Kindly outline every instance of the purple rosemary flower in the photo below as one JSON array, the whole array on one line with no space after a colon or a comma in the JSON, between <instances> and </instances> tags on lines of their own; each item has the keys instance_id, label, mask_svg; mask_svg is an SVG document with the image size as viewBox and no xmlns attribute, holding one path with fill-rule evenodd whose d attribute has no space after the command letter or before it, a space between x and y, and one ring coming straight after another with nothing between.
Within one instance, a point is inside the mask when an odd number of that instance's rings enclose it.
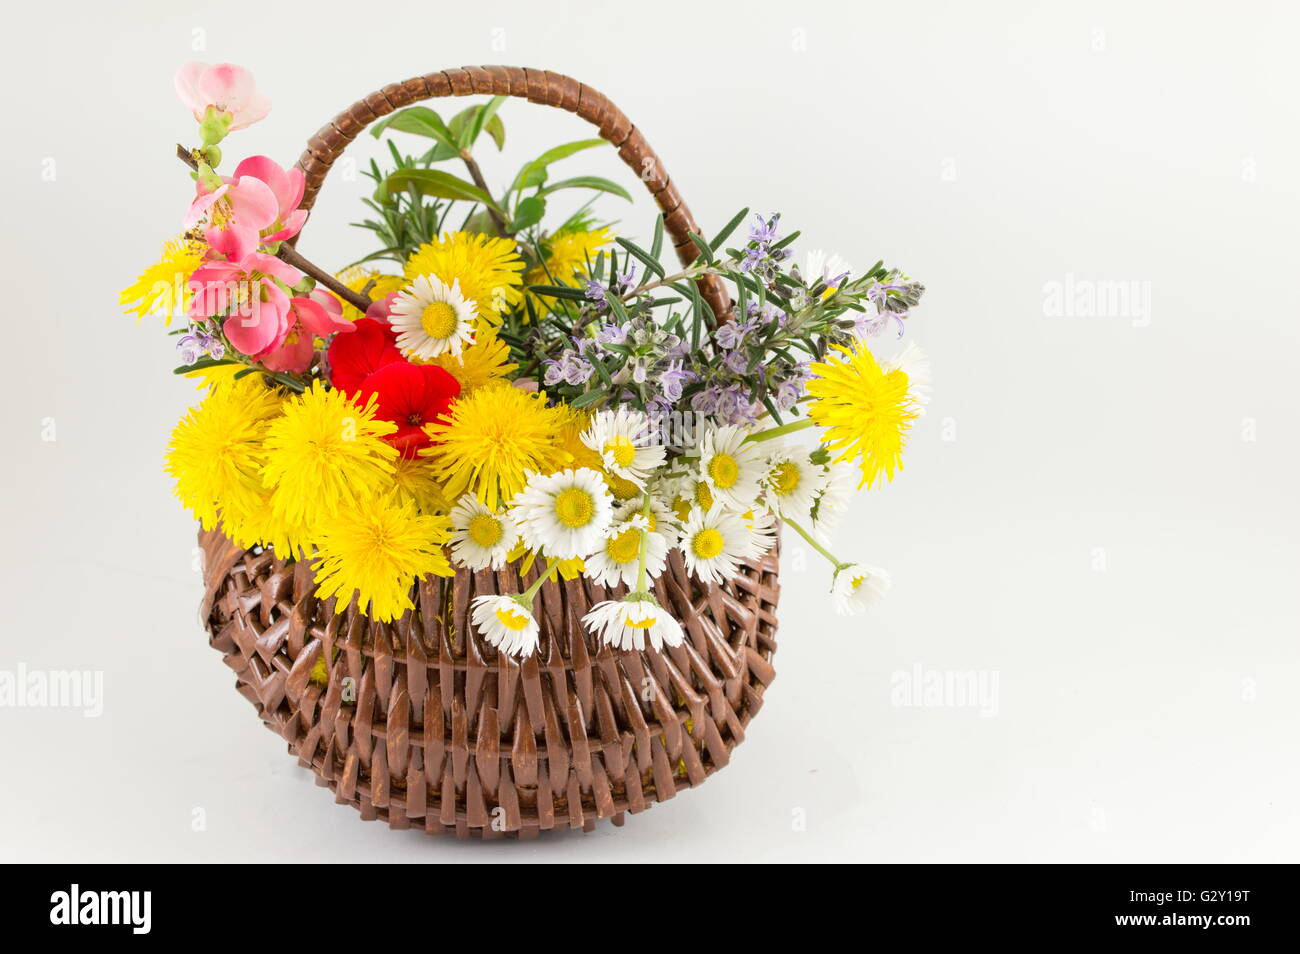
<instances>
[{"instance_id":1,"label":"purple rosemary flower","mask_svg":"<svg viewBox=\"0 0 1300 954\"><path fill-rule=\"evenodd\" d=\"M201 327L192 325L187 333L180 338L177 344L177 348L180 352L183 363L187 365L192 365L205 356L218 360L224 357L225 351L224 344L216 337L208 333Z\"/></svg>"}]
</instances>

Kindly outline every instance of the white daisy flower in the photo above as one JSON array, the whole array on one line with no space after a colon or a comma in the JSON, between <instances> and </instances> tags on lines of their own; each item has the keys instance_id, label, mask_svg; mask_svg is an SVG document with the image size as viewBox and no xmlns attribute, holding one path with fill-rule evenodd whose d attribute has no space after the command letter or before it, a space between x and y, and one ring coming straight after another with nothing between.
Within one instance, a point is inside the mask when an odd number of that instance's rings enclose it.
<instances>
[{"instance_id":1,"label":"white daisy flower","mask_svg":"<svg viewBox=\"0 0 1300 954\"><path fill-rule=\"evenodd\" d=\"M539 640L539 626L530 609L519 596L477 596L472 602L472 619L479 633L492 645L502 652L522 658L536 651Z\"/></svg>"},{"instance_id":2,"label":"white daisy flower","mask_svg":"<svg viewBox=\"0 0 1300 954\"><path fill-rule=\"evenodd\" d=\"M656 494L651 494L648 518L650 531L664 536L670 548L676 544L676 536L679 525L678 517L664 500ZM627 521L643 513L644 505L644 497L624 502L615 508L614 519L615 523Z\"/></svg>"},{"instance_id":3,"label":"white daisy flower","mask_svg":"<svg viewBox=\"0 0 1300 954\"><path fill-rule=\"evenodd\" d=\"M817 497L813 510L810 530L819 543L829 546L833 535L847 509L851 498L856 489L857 479L852 465L841 463L832 463L827 467L826 482L822 491Z\"/></svg>"},{"instance_id":4,"label":"white daisy flower","mask_svg":"<svg viewBox=\"0 0 1300 954\"><path fill-rule=\"evenodd\" d=\"M900 370L908 377L908 394L914 404L922 411L931 399L932 374L929 360L922 349L914 343L908 342L898 354L891 358L882 362L882 370L886 373L895 370Z\"/></svg>"},{"instance_id":5,"label":"white daisy flower","mask_svg":"<svg viewBox=\"0 0 1300 954\"><path fill-rule=\"evenodd\" d=\"M680 645L684 638L679 622L647 594L630 594L619 601L604 601L595 605L582 619L589 632L599 635L603 643L624 650L645 650L647 637L654 650L661 650L665 644L671 647Z\"/></svg>"},{"instance_id":6,"label":"white daisy flower","mask_svg":"<svg viewBox=\"0 0 1300 954\"><path fill-rule=\"evenodd\" d=\"M584 560L584 572L587 577L604 586L611 587L621 582L630 587L637 585L642 537L646 538L646 579L655 579L663 572L669 547L667 539L660 533L651 531L649 521L645 516L638 514L627 520L615 523L606 534L602 547Z\"/></svg>"},{"instance_id":7,"label":"white daisy flower","mask_svg":"<svg viewBox=\"0 0 1300 954\"><path fill-rule=\"evenodd\" d=\"M790 447L778 447L768 454L763 481L765 492L765 501L768 507L781 515L801 519L810 516L814 502L826 487L827 479L825 468L813 462L806 450Z\"/></svg>"},{"instance_id":8,"label":"white daisy flower","mask_svg":"<svg viewBox=\"0 0 1300 954\"><path fill-rule=\"evenodd\" d=\"M879 602L886 594L892 583L891 575L885 570L862 564L848 564L835 571L831 591L836 611L843 615L857 615L865 611L868 606Z\"/></svg>"},{"instance_id":9,"label":"white daisy flower","mask_svg":"<svg viewBox=\"0 0 1300 954\"><path fill-rule=\"evenodd\" d=\"M754 546L750 528L742 517L716 505L707 511L696 509L683 526L680 547L688 570L704 583L722 583L736 575L741 562L754 556Z\"/></svg>"},{"instance_id":10,"label":"white daisy flower","mask_svg":"<svg viewBox=\"0 0 1300 954\"><path fill-rule=\"evenodd\" d=\"M507 514L494 512L476 498L472 492L461 497L449 514L452 525L450 543L454 558L466 568L471 570L502 569L520 534L513 521Z\"/></svg>"},{"instance_id":11,"label":"white daisy flower","mask_svg":"<svg viewBox=\"0 0 1300 954\"><path fill-rule=\"evenodd\" d=\"M746 441L747 431L740 426L728 425L709 429L703 436L700 446L700 478L708 487L714 502L719 503L734 511L744 512L752 507L759 492L763 469L762 452L757 444Z\"/></svg>"},{"instance_id":12,"label":"white daisy flower","mask_svg":"<svg viewBox=\"0 0 1300 954\"><path fill-rule=\"evenodd\" d=\"M602 475L589 467L575 470L569 469L547 476L529 472L526 488L513 498L511 514L526 545L552 558L569 559L585 557L600 549L604 535L612 520L613 500Z\"/></svg>"},{"instance_id":13,"label":"white daisy flower","mask_svg":"<svg viewBox=\"0 0 1300 954\"><path fill-rule=\"evenodd\" d=\"M763 556L775 545L777 536L777 524L775 516L769 511L760 509L743 515L742 519L749 531L750 559Z\"/></svg>"},{"instance_id":14,"label":"white daisy flower","mask_svg":"<svg viewBox=\"0 0 1300 954\"><path fill-rule=\"evenodd\" d=\"M600 454L606 470L616 476L632 483L639 489L644 489L653 471L664 463L666 450L663 445L650 443L651 424L647 414L633 408L621 407L616 410L597 411L580 439L587 447Z\"/></svg>"},{"instance_id":15,"label":"white daisy flower","mask_svg":"<svg viewBox=\"0 0 1300 954\"><path fill-rule=\"evenodd\" d=\"M474 342L477 305L461 293L458 278L449 286L433 275L420 275L410 285L396 296L390 309L390 324L397 333L397 346L405 356L427 360L449 353L459 357L463 347Z\"/></svg>"}]
</instances>

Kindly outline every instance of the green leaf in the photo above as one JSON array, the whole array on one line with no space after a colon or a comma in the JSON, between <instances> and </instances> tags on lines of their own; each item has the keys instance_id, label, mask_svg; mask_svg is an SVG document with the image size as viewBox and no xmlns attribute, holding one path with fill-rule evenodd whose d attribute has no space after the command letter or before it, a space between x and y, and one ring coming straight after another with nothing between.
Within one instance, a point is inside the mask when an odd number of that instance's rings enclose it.
<instances>
[{"instance_id":1,"label":"green leaf","mask_svg":"<svg viewBox=\"0 0 1300 954\"><path fill-rule=\"evenodd\" d=\"M539 222L545 214L546 204L545 200L537 197L530 196L521 200L516 209L515 215L509 226L509 232L516 233L523 230Z\"/></svg>"},{"instance_id":2,"label":"green leaf","mask_svg":"<svg viewBox=\"0 0 1300 954\"><path fill-rule=\"evenodd\" d=\"M506 97L500 96L494 96L475 113L472 121L469 126L469 142L465 144L467 148L472 145L482 133L487 123L495 117L498 110L505 101Z\"/></svg>"},{"instance_id":3,"label":"green leaf","mask_svg":"<svg viewBox=\"0 0 1300 954\"><path fill-rule=\"evenodd\" d=\"M585 188L608 193L632 201L632 197L624 188L605 178L593 176L582 176L551 183L539 191L538 195L545 195L565 188Z\"/></svg>"},{"instance_id":4,"label":"green leaf","mask_svg":"<svg viewBox=\"0 0 1300 954\"><path fill-rule=\"evenodd\" d=\"M484 129L494 141L499 151L504 150L505 140L505 127L499 115L493 115L485 125Z\"/></svg>"},{"instance_id":5,"label":"green leaf","mask_svg":"<svg viewBox=\"0 0 1300 954\"><path fill-rule=\"evenodd\" d=\"M547 176L546 170L549 165L583 150L607 144L606 140L597 138L575 141L557 146L543 153L535 159L523 165L511 187L511 191L526 189L543 184Z\"/></svg>"},{"instance_id":6,"label":"green leaf","mask_svg":"<svg viewBox=\"0 0 1300 954\"><path fill-rule=\"evenodd\" d=\"M531 285L528 289L536 294L561 299L584 302L587 300L585 294L582 290L565 286Z\"/></svg>"},{"instance_id":7,"label":"green leaf","mask_svg":"<svg viewBox=\"0 0 1300 954\"><path fill-rule=\"evenodd\" d=\"M644 264L646 268L650 270L660 278L666 277L666 273L661 264L648 252L629 240L620 237L615 240L618 244Z\"/></svg>"},{"instance_id":8,"label":"green leaf","mask_svg":"<svg viewBox=\"0 0 1300 954\"><path fill-rule=\"evenodd\" d=\"M600 391L589 391L580 395L568 402L570 407L579 408L596 402L605 397L604 393Z\"/></svg>"},{"instance_id":9,"label":"green leaf","mask_svg":"<svg viewBox=\"0 0 1300 954\"><path fill-rule=\"evenodd\" d=\"M655 225L650 253L653 258L658 260L662 252L664 235L664 217L661 212L656 218Z\"/></svg>"},{"instance_id":10,"label":"green leaf","mask_svg":"<svg viewBox=\"0 0 1300 954\"><path fill-rule=\"evenodd\" d=\"M749 208L744 208L733 217L713 239L709 244L712 252L716 252L733 232L740 223L749 213Z\"/></svg>"},{"instance_id":11,"label":"green leaf","mask_svg":"<svg viewBox=\"0 0 1300 954\"><path fill-rule=\"evenodd\" d=\"M410 133L434 139L454 151L456 147L455 138L451 131L436 112L426 106L414 106L389 115L371 126L370 132L376 139L387 129Z\"/></svg>"},{"instance_id":12,"label":"green leaf","mask_svg":"<svg viewBox=\"0 0 1300 954\"><path fill-rule=\"evenodd\" d=\"M385 181L385 188L394 192L412 188L424 195L455 200L466 200L480 203L501 213L505 214L487 193L473 184L441 170L427 169L402 169L391 173Z\"/></svg>"},{"instance_id":13,"label":"green leaf","mask_svg":"<svg viewBox=\"0 0 1300 954\"><path fill-rule=\"evenodd\" d=\"M697 262L710 263L713 259L713 250L703 238L694 232L687 232L690 239L700 252Z\"/></svg>"}]
</instances>

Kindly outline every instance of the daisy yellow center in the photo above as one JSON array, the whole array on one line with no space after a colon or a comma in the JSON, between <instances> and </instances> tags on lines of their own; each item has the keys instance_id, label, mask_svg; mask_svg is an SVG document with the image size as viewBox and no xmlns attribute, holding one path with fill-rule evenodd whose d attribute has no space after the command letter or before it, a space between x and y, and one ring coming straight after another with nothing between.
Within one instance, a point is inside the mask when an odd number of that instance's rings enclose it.
<instances>
[{"instance_id":1,"label":"daisy yellow center","mask_svg":"<svg viewBox=\"0 0 1300 954\"><path fill-rule=\"evenodd\" d=\"M789 462L785 462L775 467L771 473L771 482L774 489L779 495L787 495L793 492L799 485L801 481L801 472L797 465Z\"/></svg>"},{"instance_id":2,"label":"daisy yellow center","mask_svg":"<svg viewBox=\"0 0 1300 954\"><path fill-rule=\"evenodd\" d=\"M713 503L713 495L707 484L701 482L696 485L695 492L695 503L699 506L706 510L712 507Z\"/></svg>"},{"instance_id":3,"label":"daisy yellow center","mask_svg":"<svg viewBox=\"0 0 1300 954\"><path fill-rule=\"evenodd\" d=\"M631 528L608 540L606 546L606 553L613 562L620 564L626 564L638 559L641 540L641 531L635 528Z\"/></svg>"},{"instance_id":4,"label":"daisy yellow center","mask_svg":"<svg viewBox=\"0 0 1300 954\"><path fill-rule=\"evenodd\" d=\"M528 617L513 608L507 607L503 607L496 610L496 616L499 622L507 629L513 631L519 631L525 629L529 622Z\"/></svg>"},{"instance_id":5,"label":"daisy yellow center","mask_svg":"<svg viewBox=\"0 0 1300 954\"><path fill-rule=\"evenodd\" d=\"M633 464L635 457L635 447L630 439L625 435L617 435L605 444L604 453L611 456L614 462L618 467L627 468Z\"/></svg>"},{"instance_id":6,"label":"daisy yellow center","mask_svg":"<svg viewBox=\"0 0 1300 954\"><path fill-rule=\"evenodd\" d=\"M709 476L720 489L728 489L735 485L739 476L739 464L731 454L718 454L713 457L708 466Z\"/></svg>"},{"instance_id":7,"label":"daisy yellow center","mask_svg":"<svg viewBox=\"0 0 1300 954\"><path fill-rule=\"evenodd\" d=\"M717 529L707 528L696 533L691 542L692 551L697 558L708 560L716 557L722 552L724 541L722 535Z\"/></svg>"},{"instance_id":8,"label":"daisy yellow center","mask_svg":"<svg viewBox=\"0 0 1300 954\"><path fill-rule=\"evenodd\" d=\"M859 587L863 582L865 580L865 576L856 576L851 579L851 588L855 589Z\"/></svg>"},{"instance_id":9,"label":"daisy yellow center","mask_svg":"<svg viewBox=\"0 0 1300 954\"><path fill-rule=\"evenodd\" d=\"M493 547L502 539L503 532L500 520L488 514L477 514L470 522L467 528L468 534L471 540L480 547L487 548Z\"/></svg>"},{"instance_id":10,"label":"daisy yellow center","mask_svg":"<svg viewBox=\"0 0 1300 954\"><path fill-rule=\"evenodd\" d=\"M640 495L641 491L634 482L615 475L607 475L607 482L614 497L621 501L629 500Z\"/></svg>"},{"instance_id":11,"label":"daisy yellow center","mask_svg":"<svg viewBox=\"0 0 1300 954\"><path fill-rule=\"evenodd\" d=\"M652 627L656 618L653 613L638 619L634 619L630 613L625 613L624 625L632 628L641 629L648 629Z\"/></svg>"},{"instance_id":12,"label":"daisy yellow center","mask_svg":"<svg viewBox=\"0 0 1300 954\"><path fill-rule=\"evenodd\" d=\"M433 302L424 308L421 318L421 324L424 331L429 337L438 340L443 340L452 336L458 325L458 315L453 306L445 302Z\"/></svg>"},{"instance_id":13,"label":"daisy yellow center","mask_svg":"<svg viewBox=\"0 0 1300 954\"><path fill-rule=\"evenodd\" d=\"M594 516L594 500L588 492L579 488L572 487L563 491L555 497L554 510L555 516L565 526L571 528L580 528L590 524Z\"/></svg>"},{"instance_id":14,"label":"daisy yellow center","mask_svg":"<svg viewBox=\"0 0 1300 954\"><path fill-rule=\"evenodd\" d=\"M678 497L674 503L674 511L679 520L684 522L689 518L691 509L691 502L684 498Z\"/></svg>"}]
</instances>

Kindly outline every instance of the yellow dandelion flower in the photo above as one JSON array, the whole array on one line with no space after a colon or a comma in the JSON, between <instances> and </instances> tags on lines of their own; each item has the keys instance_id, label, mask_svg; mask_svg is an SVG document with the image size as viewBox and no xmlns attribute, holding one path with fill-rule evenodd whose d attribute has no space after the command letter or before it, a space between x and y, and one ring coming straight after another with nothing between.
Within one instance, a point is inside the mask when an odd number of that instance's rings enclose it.
<instances>
[{"instance_id":1,"label":"yellow dandelion flower","mask_svg":"<svg viewBox=\"0 0 1300 954\"><path fill-rule=\"evenodd\" d=\"M464 232L445 233L437 242L420 246L409 258L404 272L408 281L422 275L434 275L449 286L455 280L462 295L475 303L481 327L499 323L503 312L517 305L522 299L521 274L524 264L511 240Z\"/></svg>"},{"instance_id":2,"label":"yellow dandelion flower","mask_svg":"<svg viewBox=\"0 0 1300 954\"><path fill-rule=\"evenodd\" d=\"M561 404L554 407L557 417L557 443L564 456L557 464L555 469L571 468L576 469L585 467L599 471L603 469L603 459L598 451L593 450L582 441L581 436L589 427L592 415L583 409L574 408L567 404Z\"/></svg>"},{"instance_id":3,"label":"yellow dandelion flower","mask_svg":"<svg viewBox=\"0 0 1300 954\"><path fill-rule=\"evenodd\" d=\"M497 337L494 328L479 326L474 344L464 347L458 357L447 353L433 359L433 363L442 367L456 378L464 391L475 389L494 380L502 378L518 368L517 364L509 362L509 346Z\"/></svg>"},{"instance_id":4,"label":"yellow dandelion flower","mask_svg":"<svg viewBox=\"0 0 1300 954\"><path fill-rule=\"evenodd\" d=\"M816 399L809 408L809 416L818 425L826 429L820 441L828 450L837 454L836 462L857 458L862 475L859 487L878 485L882 476L889 481L902 466L901 455L907 433L920 411L910 392L908 374L900 368L889 370L880 365L863 342L850 348L837 345L826 361L812 364L811 371L815 376L806 386L807 393Z\"/></svg>"},{"instance_id":5,"label":"yellow dandelion flower","mask_svg":"<svg viewBox=\"0 0 1300 954\"><path fill-rule=\"evenodd\" d=\"M503 382L473 390L453 402L447 419L425 426L435 445L421 452L433 460L435 477L444 482L444 495L454 501L468 490L474 492L478 500L493 509L523 489L528 471L550 473L559 466L562 454L555 442L557 419L556 410L547 406L544 394L526 392Z\"/></svg>"},{"instance_id":6,"label":"yellow dandelion flower","mask_svg":"<svg viewBox=\"0 0 1300 954\"><path fill-rule=\"evenodd\" d=\"M256 546L269 547L286 559L296 558L313 550L314 540L309 528L302 524L293 523L275 513L272 507L272 491L263 487L263 495L254 507L225 505L221 508L222 531L240 546L249 549Z\"/></svg>"},{"instance_id":7,"label":"yellow dandelion flower","mask_svg":"<svg viewBox=\"0 0 1300 954\"><path fill-rule=\"evenodd\" d=\"M525 285L546 285L555 284L577 287L589 272L589 263L594 262L604 248L612 243L613 237L610 228L603 227L591 230L576 230L558 233L543 241L543 250L546 254L545 263L533 266L525 275ZM530 298L539 309L549 309L548 299L530 294Z\"/></svg>"},{"instance_id":8,"label":"yellow dandelion flower","mask_svg":"<svg viewBox=\"0 0 1300 954\"><path fill-rule=\"evenodd\" d=\"M440 514L449 512L450 506L443 495L441 486L434 477L432 463L426 458L399 458L394 462L396 491L400 497L413 503L418 512L425 514Z\"/></svg>"},{"instance_id":9,"label":"yellow dandelion flower","mask_svg":"<svg viewBox=\"0 0 1300 954\"><path fill-rule=\"evenodd\" d=\"M401 290L408 283L402 276L387 274L359 266L352 266L334 276L350 290L359 293L369 285L368 295L374 300L379 300L394 292ZM364 316L354 305L340 299L343 311L343 317L354 322Z\"/></svg>"},{"instance_id":10,"label":"yellow dandelion flower","mask_svg":"<svg viewBox=\"0 0 1300 954\"><path fill-rule=\"evenodd\" d=\"M199 382L197 386L198 391L205 389L212 390L221 385L235 381L235 375L244 370L247 366L234 362L226 364L211 365L185 372L184 377L195 379ZM245 380L251 376L246 376L238 380Z\"/></svg>"},{"instance_id":11,"label":"yellow dandelion flower","mask_svg":"<svg viewBox=\"0 0 1300 954\"><path fill-rule=\"evenodd\" d=\"M361 500L335 512L323 521L317 542L317 557L312 564L320 598L337 597L335 613L343 612L355 597L358 607L372 619L388 623L412 608L411 591L417 580L429 575L454 575L442 546L448 540L450 523L447 518L418 514L412 502L399 500L390 494Z\"/></svg>"},{"instance_id":12,"label":"yellow dandelion flower","mask_svg":"<svg viewBox=\"0 0 1300 954\"><path fill-rule=\"evenodd\" d=\"M197 240L182 237L164 242L160 260L143 271L137 279L119 294L119 303L128 314L136 313L138 323L146 314L160 315L168 325L174 315L187 309L193 297L193 291L187 287L191 276L201 263L206 246Z\"/></svg>"},{"instance_id":13,"label":"yellow dandelion flower","mask_svg":"<svg viewBox=\"0 0 1300 954\"><path fill-rule=\"evenodd\" d=\"M364 406L338 391L328 390L318 381L306 392L285 403L283 415L270 423L265 440L265 462L262 472L264 486L272 489L271 504L273 515L312 534L324 518L391 488L397 451L381 438L397 429L395 424L375 418L376 402L373 394Z\"/></svg>"},{"instance_id":14,"label":"yellow dandelion flower","mask_svg":"<svg viewBox=\"0 0 1300 954\"><path fill-rule=\"evenodd\" d=\"M200 405L190 410L173 431L166 458L166 470L176 481L175 494L200 521L205 529L211 529L219 520L219 509L252 510L262 501L261 471L263 442L270 421L279 414L283 398L279 392L266 387L259 376L250 376L210 392Z\"/></svg>"}]
</instances>

